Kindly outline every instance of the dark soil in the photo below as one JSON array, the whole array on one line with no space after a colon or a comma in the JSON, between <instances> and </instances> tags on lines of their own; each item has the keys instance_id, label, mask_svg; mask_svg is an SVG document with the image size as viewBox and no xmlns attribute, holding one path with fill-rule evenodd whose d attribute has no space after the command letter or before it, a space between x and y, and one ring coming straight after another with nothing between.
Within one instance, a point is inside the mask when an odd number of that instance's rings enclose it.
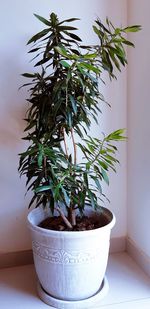
<instances>
[{"instance_id":1,"label":"dark soil","mask_svg":"<svg viewBox=\"0 0 150 309\"><path fill-rule=\"evenodd\" d=\"M96 229L105 225L108 224L108 221L102 214L101 219L99 218L92 217L90 218L86 216L81 217L77 217L77 224L73 228L71 231L83 231ZM65 224L60 216L56 217L51 217L47 218L40 223L39 226L45 229L60 231L70 231L70 230Z\"/></svg>"}]
</instances>

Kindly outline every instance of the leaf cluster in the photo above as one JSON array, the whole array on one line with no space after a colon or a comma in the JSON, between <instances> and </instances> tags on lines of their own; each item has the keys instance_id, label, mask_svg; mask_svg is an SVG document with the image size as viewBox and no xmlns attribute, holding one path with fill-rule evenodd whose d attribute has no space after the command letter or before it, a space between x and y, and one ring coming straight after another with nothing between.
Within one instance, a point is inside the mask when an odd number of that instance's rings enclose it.
<instances>
[{"instance_id":1,"label":"leaf cluster","mask_svg":"<svg viewBox=\"0 0 150 309\"><path fill-rule=\"evenodd\" d=\"M33 190L33 196L30 202L29 207L34 203L36 207L42 204L46 206L48 203L53 214L55 206L60 207L64 203L67 210L75 210L77 207L83 214L86 203L98 210L100 204L99 197L101 201L104 195L102 191L102 181L109 183L108 173L111 168L115 172L117 163L116 154L117 149L113 142L124 140L124 130L118 130L105 137L101 140L87 135L87 132L90 128L92 119L98 123L98 116L100 111L99 102L105 100L99 89L99 81L102 80L102 72L107 71L111 79L116 77L114 73L115 69L121 70L121 65L125 66L127 63L125 46L135 46L125 38L128 32L135 32L140 30L140 25L123 28L115 28L107 18L105 26L98 18L92 28L99 40L99 44L88 46L83 45L80 37L76 34L77 28L71 24L79 18L71 18L67 20L60 21L55 13L51 13L48 20L36 14L34 15L40 22L44 23L45 28L36 34L29 40L27 44L33 44L29 52L35 56L31 59L35 62L34 67L41 67L40 72L24 73L23 76L30 81L22 86L30 86L29 93L31 94L27 100L29 104L25 119L26 123L25 134L23 138L29 142L29 146L26 151L20 154L19 170L21 175L26 175L27 179L27 190ZM67 146L67 136L72 138L74 153L68 153ZM78 147L83 154L84 158L83 162L77 162L77 151ZM74 132L82 139L83 143L76 143L74 137ZM97 191L100 193L98 198Z\"/></svg>"}]
</instances>

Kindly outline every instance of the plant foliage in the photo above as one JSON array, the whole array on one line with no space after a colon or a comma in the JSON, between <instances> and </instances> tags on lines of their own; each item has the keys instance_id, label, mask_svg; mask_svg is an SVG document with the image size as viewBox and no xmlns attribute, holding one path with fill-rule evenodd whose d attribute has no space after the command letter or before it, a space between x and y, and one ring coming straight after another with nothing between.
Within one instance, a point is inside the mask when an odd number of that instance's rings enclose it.
<instances>
[{"instance_id":1,"label":"plant foliage","mask_svg":"<svg viewBox=\"0 0 150 309\"><path fill-rule=\"evenodd\" d=\"M99 89L99 81L102 81L102 73L106 70L111 80L116 77L114 71L117 70L121 71L121 66L127 65L125 46L135 46L125 38L128 32L135 32L140 30L140 25L123 28L115 28L110 21L106 18L106 26L98 19L94 22L93 29L100 42L96 45L84 46L80 37L76 34L77 28L72 26L72 22L77 21L79 18L71 18L60 22L56 14L51 13L48 20L36 14L35 17L44 24L44 29L32 37L27 44L32 44L29 53L34 55L32 60L36 61L34 67L41 67L36 73L25 73L22 75L30 81L22 86L30 86L30 95L28 99L29 105L25 120L27 124L25 130L25 137L22 138L30 143L26 151L20 154L20 159L19 170L21 175L26 175L27 179L27 190L33 190L33 196L30 202L29 207L33 204L37 207L42 204L45 207L48 203L53 215L55 208L64 219L66 224L71 228L75 223L75 212L77 208L84 214L85 203L97 210L104 195L102 191L102 181L109 183L109 179L108 174L109 170L115 171L117 162L116 155L117 149L113 142L125 140L123 129L113 132L101 140L88 135L92 120L98 122L99 104L100 100L105 101ZM83 162L78 162L77 157L77 151L79 147L84 157ZM72 140L73 152L69 152L67 144L69 136ZM62 204L66 206L68 213L66 218L61 207ZM75 141L75 135L82 139L82 143Z\"/></svg>"}]
</instances>

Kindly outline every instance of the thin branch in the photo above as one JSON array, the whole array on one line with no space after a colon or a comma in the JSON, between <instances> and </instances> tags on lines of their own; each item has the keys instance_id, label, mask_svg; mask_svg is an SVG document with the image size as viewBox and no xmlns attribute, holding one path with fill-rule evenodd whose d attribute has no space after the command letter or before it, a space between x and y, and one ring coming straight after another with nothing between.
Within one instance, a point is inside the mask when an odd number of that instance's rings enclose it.
<instances>
[{"instance_id":1,"label":"thin branch","mask_svg":"<svg viewBox=\"0 0 150 309\"><path fill-rule=\"evenodd\" d=\"M72 219L71 217L72 221L72 225L75 226L76 226L76 215L74 207L72 210Z\"/></svg>"},{"instance_id":2,"label":"thin branch","mask_svg":"<svg viewBox=\"0 0 150 309\"><path fill-rule=\"evenodd\" d=\"M67 218L64 214L62 210L58 207L55 207L55 211L56 209L59 213L64 222L69 229L73 229L73 227Z\"/></svg>"},{"instance_id":3,"label":"thin branch","mask_svg":"<svg viewBox=\"0 0 150 309\"><path fill-rule=\"evenodd\" d=\"M72 127L71 130L71 135L74 149L74 164L78 163L77 162L77 149L76 144L74 139L74 135Z\"/></svg>"},{"instance_id":4,"label":"thin branch","mask_svg":"<svg viewBox=\"0 0 150 309\"><path fill-rule=\"evenodd\" d=\"M46 168L47 164L46 156L44 156L44 172L46 180L47 178L47 166Z\"/></svg>"},{"instance_id":5,"label":"thin branch","mask_svg":"<svg viewBox=\"0 0 150 309\"><path fill-rule=\"evenodd\" d=\"M68 80L66 80L66 99L65 97L66 101L66 108L68 105Z\"/></svg>"},{"instance_id":6,"label":"thin branch","mask_svg":"<svg viewBox=\"0 0 150 309\"><path fill-rule=\"evenodd\" d=\"M65 132L65 128L63 128L63 134L64 142L65 150L67 158L68 160L69 157L67 147L66 139Z\"/></svg>"}]
</instances>

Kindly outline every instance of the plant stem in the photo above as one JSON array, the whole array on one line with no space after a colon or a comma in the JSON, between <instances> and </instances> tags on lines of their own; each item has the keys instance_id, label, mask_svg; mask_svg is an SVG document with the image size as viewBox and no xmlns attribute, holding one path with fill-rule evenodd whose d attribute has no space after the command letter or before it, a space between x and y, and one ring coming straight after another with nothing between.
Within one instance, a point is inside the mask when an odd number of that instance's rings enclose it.
<instances>
[{"instance_id":1,"label":"plant stem","mask_svg":"<svg viewBox=\"0 0 150 309\"><path fill-rule=\"evenodd\" d=\"M66 139L65 132L65 128L63 128L63 134L64 142L65 150L67 158L68 159L69 158L68 153Z\"/></svg>"},{"instance_id":2,"label":"plant stem","mask_svg":"<svg viewBox=\"0 0 150 309\"><path fill-rule=\"evenodd\" d=\"M66 108L68 104L68 84L66 84Z\"/></svg>"},{"instance_id":3,"label":"plant stem","mask_svg":"<svg viewBox=\"0 0 150 309\"><path fill-rule=\"evenodd\" d=\"M72 209L72 226L76 226L76 216L75 209Z\"/></svg>"},{"instance_id":4,"label":"plant stem","mask_svg":"<svg viewBox=\"0 0 150 309\"><path fill-rule=\"evenodd\" d=\"M73 144L74 152L74 165L76 165L77 161L77 147L75 142L73 128L71 128L71 135ZM72 207L70 209L71 222L74 227L76 224L76 216L75 209L76 208Z\"/></svg>"},{"instance_id":5,"label":"plant stem","mask_svg":"<svg viewBox=\"0 0 150 309\"><path fill-rule=\"evenodd\" d=\"M46 169L47 161L46 163L47 159L46 161L46 156L44 156L44 170L46 180L47 178L47 167Z\"/></svg>"},{"instance_id":6,"label":"plant stem","mask_svg":"<svg viewBox=\"0 0 150 309\"><path fill-rule=\"evenodd\" d=\"M68 210L69 219L70 219L72 226L76 226L76 217L75 208L74 207L70 207Z\"/></svg>"},{"instance_id":7,"label":"plant stem","mask_svg":"<svg viewBox=\"0 0 150 309\"><path fill-rule=\"evenodd\" d=\"M74 162L75 166L77 162L77 149L76 144L74 139L74 135L72 127L71 129L71 135L73 143L74 151Z\"/></svg>"},{"instance_id":8,"label":"plant stem","mask_svg":"<svg viewBox=\"0 0 150 309\"><path fill-rule=\"evenodd\" d=\"M66 217L63 212L59 207L55 207L55 208L59 213L64 222L69 229L72 230L73 227L69 221Z\"/></svg>"}]
</instances>

